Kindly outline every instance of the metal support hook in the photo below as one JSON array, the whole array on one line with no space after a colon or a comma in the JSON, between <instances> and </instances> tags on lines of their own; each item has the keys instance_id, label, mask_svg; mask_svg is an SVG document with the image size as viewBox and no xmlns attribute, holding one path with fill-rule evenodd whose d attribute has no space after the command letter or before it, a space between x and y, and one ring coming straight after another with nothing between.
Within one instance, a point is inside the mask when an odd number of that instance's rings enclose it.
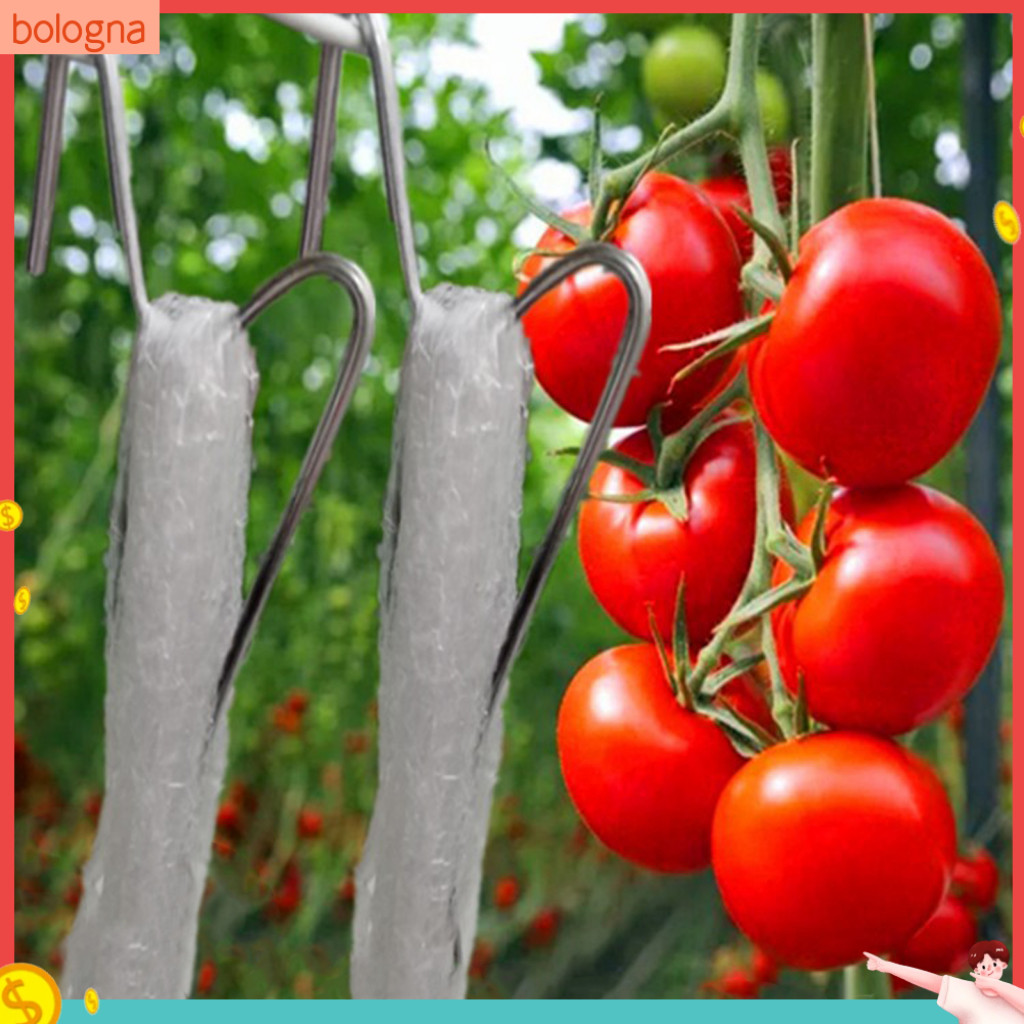
<instances>
[{"instance_id":1,"label":"metal support hook","mask_svg":"<svg viewBox=\"0 0 1024 1024\"><path fill-rule=\"evenodd\" d=\"M27 264L30 275L38 276L45 272L47 266L60 165L63 125L70 58L62 55L49 55L46 61L46 73L43 97L43 107L34 193L34 199L28 244Z\"/></svg>"},{"instance_id":2,"label":"metal support hook","mask_svg":"<svg viewBox=\"0 0 1024 1024\"><path fill-rule=\"evenodd\" d=\"M490 705L491 713L498 706L506 691L509 671L519 651L541 593L573 515L599 459L647 341L651 318L651 290L646 274L634 256L605 243L583 245L562 256L532 282L516 301L514 308L517 316L522 317L537 301L572 275L587 267L602 266L620 279L628 293L628 312L622 336L604 391L554 515L539 546L515 605L493 672Z\"/></svg>"},{"instance_id":3,"label":"metal support hook","mask_svg":"<svg viewBox=\"0 0 1024 1024\"><path fill-rule=\"evenodd\" d=\"M364 272L357 265L334 254L320 253L300 259L260 287L239 314L241 325L247 328L271 305L298 284L313 276L322 275L341 285L348 294L353 308L353 322L345 352L324 411L311 440L287 505L244 603L218 681L210 728L212 734L227 695L243 661L273 584L280 570L289 544L310 501L365 364L374 335L376 313L374 292Z\"/></svg>"},{"instance_id":4,"label":"metal support hook","mask_svg":"<svg viewBox=\"0 0 1024 1024\"><path fill-rule=\"evenodd\" d=\"M395 226L404 281L413 309L417 307L422 295L412 218L406 182L400 105L389 44L382 14L355 14L354 22L371 65L386 196L390 216ZM337 100L342 64L342 49L333 42L324 45L317 88L311 144L311 155L300 254L307 255L320 247L329 185L329 171L335 148L337 128ZM336 14L340 21L353 24Z\"/></svg>"},{"instance_id":5,"label":"metal support hook","mask_svg":"<svg viewBox=\"0 0 1024 1024\"><path fill-rule=\"evenodd\" d=\"M248 327L266 308L299 283L316 274L328 277L346 289L353 307L353 326L333 389L306 452L295 486L243 607L218 681L211 724L211 735L231 684L236 676L300 518L309 503L369 353L375 329L376 307L374 292L364 272L356 264L332 254L319 253L301 258L262 286L238 314L242 327ZM115 214L125 254L132 297L138 318L142 318L148 307L130 178L130 159L122 89L115 56L99 55L93 58L98 73L106 148ZM39 275L46 269L58 180L69 57L51 56L48 60L33 212L28 251L29 271ZM322 76L336 84L341 62L341 49L325 54ZM327 181L322 161L311 169L311 179Z\"/></svg>"},{"instance_id":6,"label":"metal support hook","mask_svg":"<svg viewBox=\"0 0 1024 1024\"><path fill-rule=\"evenodd\" d=\"M116 57L105 53L91 58L98 75L106 152L115 219L120 235L128 273L130 289L137 316L141 317L149 306L145 283L131 183L130 153L121 84ZM48 58L34 202L28 248L28 270L37 277L45 271L49 253L62 147L62 133L70 57L51 54Z\"/></svg>"},{"instance_id":7,"label":"metal support hook","mask_svg":"<svg viewBox=\"0 0 1024 1024\"><path fill-rule=\"evenodd\" d=\"M309 165L299 251L300 257L321 251L324 221L337 133L337 107L344 52L339 46L326 43L322 49L311 134Z\"/></svg>"}]
</instances>

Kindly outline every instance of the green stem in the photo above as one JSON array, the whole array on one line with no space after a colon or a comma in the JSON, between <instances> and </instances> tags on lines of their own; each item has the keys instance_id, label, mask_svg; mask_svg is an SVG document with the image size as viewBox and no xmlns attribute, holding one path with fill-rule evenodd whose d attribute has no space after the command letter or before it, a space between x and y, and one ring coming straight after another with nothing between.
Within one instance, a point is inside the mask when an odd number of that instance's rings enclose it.
<instances>
[{"instance_id":1,"label":"green stem","mask_svg":"<svg viewBox=\"0 0 1024 1024\"><path fill-rule=\"evenodd\" d=\"M633 161L603 175L599 198L595 206L593 217L593 233L599 237L605 226L613 203L624 198L645 169L652 170L674 158L691 146L726 128L729 123L729 110L724 104L724 93L717 103L707 112L658 143L656 153L652 151L642 155Z\"/></svg>"},{"instance_id":2,"label":"green stem","mask_svg":"<svg viewBox=\"0 0 1024 1024\"><path fill-rule=\"evenodd\" d=\"M756 89L756 76L758 61L760 16L756 14L733 14L731 28L730 59L723 99L728 105L731 128L736 134L754 217L778 237L785 237L785 229L778 209L769 165ZM767 264L769 253L761 236L755 236L755 262Z\"/></svg>"},{"instance_id":3,"label":"green stem","mask_svg":"<svg viewBox=\"0 0 1024 1024\"><path fill-rule=\"evenodd\" d=\"M794 731L791 726L793 715L793 703L784 680L778 658L771 618L767 616L761 621L761 643L771 683L771 709L774 720L780 724L785 738L791 739Z\"/></svg>"},{"instance_id":4,"label":"green stem","mask_svg":"<svg viewBox=\"0 0 1024 1024\"><path fill-rule=\"evenodd\" d=\"M667 163L695 144L719 132L728 131L737 136L755 217L781 237L783 231L772 185L756 92L756 75L758 60L760 14L733 14L729 59L725 86L719 99L707 112L661 139L653 149L627 164L603 175L593 214L591 231L594 237L602 237L615 204L623 200L634 187L642 174Z\"/></svg>"},{"instance_id":5,"label":"green stem","mask_svg":"<svg viewBox=\"0 0 1024 1024\"><path fill-rule=\"evenodd\" d=\"M746 388L746 373L740 373L735 380L704 408L697 413L683 428L665 437L657 454L654 477L654 487L662 490L681 485L689 457L703 439L708 426L729 404L744 396Z\"/></svg>"},{"instance_id":6,"label":"green stem","mask_svg":"<svg viewBox=\"0 0 1024 1024\"><path fill-rule=\"evenodd\" d=\"M813 82L810 205L812 223L816 223L844 204L867 195L867 161L868 109L865 97L868 86L865 31L862 14L812 14Z\"/></svg>"},{"instance_id":7,"label":"green stem","mask_svg":"<svg viewBox=\"0 0 1024 1024\"><path fill-rule=\"evenodd\" d=\"M871 195L875 198L881 197L882 193L880 146L877 105L876 82L874 63L874 45L873 14L863 13L863 23L865 54L865 67L867 83L867 96L868 144L870 159L870 169Z\"/></svg>"},{"instance_id":8,"label":"green stem","mask_svg":"<svg viewBox=\"0 0 1024 1024\"><path fill-rule=\"evenodd\" d=\"M845 967L842 972L843 990L843 999L855 999L860 998L859 991L859 974L860 966L855 964Z\"/></svg>"},{"instance_id":9,"label":"green stem","mask_svg":"<svg viewBox=\"0 0 1024 1024\"><path fill-rule=\"evenodd\" d=\"M756 416L753 421L755 433L757 464L757 501L754 546L750 568L742 589L733 606L732 612L743 608L748 602L769 588L772 569L772 559L766 544L770 522L776 517L781 522L778 467L773 443ZM706 679L718 666L727 645L735 631L735 626L727 626L717 631L701 651L691 672L689 680L692 695L698 696Z\"/></svg>"}]
</instances>

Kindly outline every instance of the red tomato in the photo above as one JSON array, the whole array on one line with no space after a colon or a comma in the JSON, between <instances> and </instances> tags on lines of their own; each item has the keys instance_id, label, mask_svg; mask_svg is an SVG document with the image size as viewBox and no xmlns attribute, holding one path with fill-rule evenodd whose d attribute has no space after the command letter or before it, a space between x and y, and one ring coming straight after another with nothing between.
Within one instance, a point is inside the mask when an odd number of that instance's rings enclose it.
<instances>
[{"instance_id":1,"label":"red tomato","mask_svg":"<svg viewBox=\"0 0 1024 1024\"><path fill-rule=\"evenodd\" d=\"M970 239L942 215L922 205L900 199L871 199L848 204L812 228L803 238L794 273L780 301L770 332L753 343L748 357L752 398L767 428L780 446L811 472L846 484L874 486L902 482L922 473L946 455L966 429L978 407L995 370L1000 345L1001 313L998 290L983 257Z\"/></svg>"},{"instance_id":2,"label":"red tomato","mask_svg":"<svg viewBox=\"0 0 1024 1024\"><path fill-rule=\"evenodd\" d=\"M653 644L620 646L597 655L580 670L567 689L559 714L557 739L564 780L578 812L596 836L617 854L640 865L663 872L699 871L709 864L711 820L720 791L744 762L720 729L710 719L685 710L673 696Z\"/></svg>"},{"instance_id":3,"label":"red tomato","mask_svg":"<svg viewBox=\"0 0 1024 1024\"><path fill-rule=\"evenodd\" d=\"M79 905L83 891L83 884L80 877L76 877L74 881L69 885L64 895L64 903L70 907L75 908Z\"/></svg>"},{"instance_id":4,"label":"red tomato","mask_svg":"<svg viewBox=\"0 0 1024 1024\"><path fill-rule=\"evenodd\" d=\"M302 722L302 714L285 705L281 705L274 708L273 713L273 721L275 728L284 733L295 734L301 730Z\"/></svg>"},{"instance_id":5,"label":"red tomato","mask_svg":"<svg viewBox=\"0 0 1024 1024\"><path fill-rule=\"evenodd\" d=\"M356 891L355 881L353 875L349 872L338 886L337 891L338 900L343 903L349 904L354 902Z\"/></svg>"},{"instance_id":6,"label":"red tomato","mask_svg":"<svg viewBox=\"0 0 1024 1024\"><path fill-rule=\"evenodd\" d=\"M712 863L726 909L740 930L777 962L806 970L828 969L860 961L864 950L893 949L905 943L933 912L946 892L956 851L955 823L949 802L935 773L921 760L888 739L859 733L819 733L774 746L751 760L727 784L715 811L712 834Z\"/></svg>"},{"instance_id":7,"label":"red tomato","mask_svg":"<svg viewBox=\"0 0 1024 1024\"><path fill-rule=\"evenodd\" d=\"M528 948L537 949L551 945L557 937L561 922L561 911L556 907L547 907L538 911L528 924L524 936L524 942Z\"/></svg>"},{"instance_id":8,"label":"red tomato","mask_svg":"<svg viewBox=\"0 0 1024 1024\"><path fill-rule=\"evenodd\" d=\"M747 999L758 998L760 986L757 980L747 971L742 968L733 968L726 971L719 977L705 983L702 987L723 997Z\"/></svg>"},{"instance_id":9,"label":"red tomato","mask_svg":"<svg viewBox=\"0 0 1024 1024\"><path fill-rule=\"evenodd\" d=\"M86 815L93 824L97 824L102 807L102 794L98 792L92 792L86 796L84 804L84 810Z\"/></svg>"},{"instance_id":10,"label":"red tomato","mask_svg":"<svg viewBox=\"0 0 1024 1024\"><path fill-rule=\"evenodd\" d=\"M196 990L198 994L206 994L212 989L217 977L217 968L213 961L207 959L201 966L197 975Z\"/></svg>"},{"instance_id":11,"label":"red tomato","mask_svg":"<svg viewBox=\"0 0 1024 1024\"><path fill-rule=\"evenodd\" d=\"M495 951L493 945L485 940L477 940L472 953L469 968L469 976L481 980L485 978L495 958Z\"/></svg>"},{"instance_id":12,"label":"red tomato","mask_svg":"<svg viewBox=\"0 0 1024 1024\"><path fill-rule=\"evenodd\" d=\"M242 814L238 806L230 800L224 802L218 810L216 821L217 828L230 835L239 836L242 830Z\"/></svg>"},{"instance_id":13,"label":"red tomato","mask_svg":"<svg viewBox=\"0 0 1024 1024\"><path fill-rule=\"evenodd\" d=\"M659 500L627 503L589 499L581 507L578 538L581 561L594 596L617 624L636 637L651 639L648 606L653 606L659 631L666 640L671 638L680 576L684 575L687 626L692 650L705 643L739 595L752 558L756 511L756 457L751 424L741 423L719 428L696 449L685 470L683 484L688 500L688 518L679 522ZM626 470L601 463L589 482L592 495L630 495L643 489L642 481ZM617 445L615 449L648 464L654 460L648 432L640 430ZM792 517L791 498L787 484L783 488L783 509L787 519Z\"/></svg>"},{"instance_id":14,"label":"red tomato","mask_svg":"<svg viewBox=\"0 0 1024 1024\"><path fill-rule=\"evenodd\" d=\"M735 207L739 206L748 213L752 212L752 204L739 160L732 159L724 163L721 175L700 182L700 188L711 200L725 220L736 241L744 263L753 255L754 241L753 232L736 212ZM788 147L774 147L767 152L773 187L780 210L785 210L789 205L792 193L792 168Z\"/></svg>"},{"instance_id":15,"label":"red tomato","mask_svg":"<svg viewBox=\"0 0 1024 1024\"><path fill-rule=\"evenodd\" d=\"M772 735L780 735L779 728L772 715L769 699L763 688L750 673L745 673L728 682L716 699L716 703L726 704L745 718L755 723ZM730 659L726 656L723 660L723 665L730 663Z\"/></svg>"},{"instance_id":16,"label":"red tomato","mask_svg":"<svg viewBox=\"0 0 1024 1024\"><path fill-rule=\"evenodd\" d=\"M740 284L741 259L727 227L708 199L693 185L667 174L648 173L627 202L611 243L637 257L650 279L652 294L652 323L647 345L615 424L620 426L643 425L652 406L669 398L669 384L676 373L705 350L662 352L664 346L690 341L744 318ZM557 404L575 416L590 421L595 411L621 338L627 311L626 290L614 275L595 269L578 273L538 301L522 320L531 344L537 380ZM692 408L719 379L728 362L720 359L672 387L671 398L679 407ZM536 246L542 251L568 251L575 243L559 231L548 229ZM534 254L523 264L523 287L549 264L552 258ZM589 224L590 208L582 205L565 215L574 223Z\"/></svg>"},{"instance_id":17,"label":"red tomato","mask_svg":"<svg viewBox=\"0 0 1024 1024\"><path fill-rule=\"evenodd\" d=\"M302 808L297 818L297 833L300 838L313 839L321 836L323 829L323 814L315 808Z\"/></svg>"},{"instance_id":18,"label":"red tomato","mask_svg":"<svg viewBox=\"0 0 1024 1024\"><path fill-rule=\"evenodd\" d=\"M297 714L302 714L308 708L309 702L309 696L307 692L303 690L293 690L286 699L285 706Z\"/></svg>"},{"instance_id":19,"label":"red tomato","mask_svg":"<svg viewBox=\"0 0 1024 1024\"><path fill-rule=\"evenodd\" d=\"M826 553L823 565L810 591L802 599L780 607L773 618L780 663L789 688L795 692L802 670L811 717L830 726L899 734L933 719L972 686L990 654L1000 629L1004 590L998 554L982 527L962 506L938 492L915 484L886 489L841 491L835 497L826 522ZM806 541L811 537L814 512L803 521L798 534ZM781 564L774 575L777 583L790 576L789 568Z\"/></svg>"},{"instance_id":20,"label":"red tomato","mask_svg":"<svg viewBox=\"0 0 1024 1024\"><path fill-rule=\"evenodd\" d=\"M978 846L968 854L961 855L955 862L952 879L952 892L961 899L963 903L972 908L983 911L991 908L996 902L999 886L999 871L996 861L986 849Z\"/></svg>"},{"instance_id":21,"label":"red tomato","mask_svg":"<svg viewBox=\"0 0 1024 1024\"><path fill-rule=\"evenodd\" d=\"M772 985L778 980L779 968L777 962L763 950L755 947L753 952L751 970L757 982L762 985Z\"/></svg>"},{"instance_id":22,"label":"red tomato","mask_svg":"<svg viewBox=\"0 0 1024 1024\"><path fill-rule=\"evenodd\" d=\"M700 183L700 188L709 197L723 217L735 239L744 262L751 258L754 245L753 231L743 221L734 208L738 206L750 213L751 209L751 202L745 180L739 176L725 176L706 180Z\"/></svg>"},{"instance_id":23,"label":"red tomato","mask_svg":"<svg viewBox=\"0 0 1024 1024\"><path fill-rule=\"evenodd\" d=\"M790 149L788 145L768 147L767 155L773 188L780 211L786 212L791 203L793 182L792 165ZM715 168L715 176L736 177L744 178L742 161L738 154L730 150L722 155Z\"/></svg>"},{"instance_id":24,"label":"red tomato","mask_svg":"<svg viewBox=\"0 0 1024 1024\"><path fill-rule=\"evenodd\" d=\"M892 952L891 961L940 975L956 976L968 968L968 951L977 939L977 925L969 909L960 900L948 895L921 928L900 948ZM912 986L893 976L892 987L895 992Z\"/></svg>"},{"instance_id":25,"label":"red tomato","mask_svg":"<svg viewBox=\"0 0 1024 1024\"><path fill-rule=\"evenodd\" d=\"M518 902L520 894L520 887L517 879L513 876L504 876L495 883L493 898L495 906L499 909L510 909Z\"/></svg>"},{"instance_id":26,"label":"red tomato","mask_svg":"<svg viewBox=\"0 0 1024 1024\"><path fill-rule=\"evenodd\" d=\"M299 867L293 860L289 860L284 866L276 885L267 908L267 914L272 919L283 920L295 913L301 901L303 888L302 877Z\"/></svg>"},{"instance_id":27,"label":"red tomato","mask_svg":"<svg viewBox=\"0 0 1024 1024\"><path fill-rule=\"evenodd\" d=\"M768 160L774 189L779 207L784 210L789 207L792 197L793 177L792 164L789 146L779 146L768 149Z\"/></svg>"}]
</instances>

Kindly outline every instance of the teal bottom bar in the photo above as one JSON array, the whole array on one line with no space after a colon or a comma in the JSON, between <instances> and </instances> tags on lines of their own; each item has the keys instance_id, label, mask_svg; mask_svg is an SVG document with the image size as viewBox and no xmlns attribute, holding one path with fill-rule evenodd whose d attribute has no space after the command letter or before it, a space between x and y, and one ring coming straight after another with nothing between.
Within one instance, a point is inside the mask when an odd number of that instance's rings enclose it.
<instances>
[{"instance_id":1,"label":"teal bottom bar","mask_svg":"<svg viewBox=\"0 0 1024 1024\"><path fill-rule=\"evenodd\" d=\"M528 1011L532 1024L565 1024L566 1001L474 1001L452 1002L406 1001L275 1001L244 1000L162 1001L102 1001L96 1014L91 1017L81 1002L65 1003L60 1020L69 1024L172 1024L179 1021L224 1024L225 1019L243 1020L248 1024L281 1024L282 1015L294 1015L304 1024L370 1022L377 1024L413 1020L418 1024L446 1024L453 1014L479 1015L490 1024L522 1024L524 1011ZM876 1024L937 1024L952 1019L931 1000L872 1000L632 1001L572 1001L575 1006L585 1005L587 1024L622 1024L623 1002L632 1002L642 1024L749 1024L753 1020L770 1024L819 1024L825 1018L832 1024L861 1021Z\"/></svg>"}]
</instances>

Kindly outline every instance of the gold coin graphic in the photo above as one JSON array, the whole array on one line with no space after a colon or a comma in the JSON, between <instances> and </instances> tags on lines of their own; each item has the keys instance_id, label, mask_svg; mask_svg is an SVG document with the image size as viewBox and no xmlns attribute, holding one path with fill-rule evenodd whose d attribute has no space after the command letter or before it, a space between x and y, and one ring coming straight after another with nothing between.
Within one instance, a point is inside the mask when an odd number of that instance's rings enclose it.
<instances>
[{"instance_id":1,"label":"gold coin graphic","mask_svg":"<svg viewBox=\"0 0 1024 1024\"><path fill-rule=\"evenodd\" d=\"M1012 245L1016 243L1020 237L1021 231L1021 223L1017 212L1012 205L1004 201L1000 201L995 204L993 214L994 224L997 232L1004 241Z\"/></svg>"},{"instance_id":2,"label":"gold coin graphic","mask_svg":"<svg viewBox=\"0 0 1024 1024\"><path fill-rule=\"evenodd\" d=\"M16 591L14 599L14 609L17 615L23 615L28 609L31 599L31 593L27 587L23 586Z\"/></svg>"},{"instance_id":3,"label":"gold coin graphic","mask_svg":"<svg viewBox=\"0 0 1024 1024\"><path fill-rule=\"evenodd\" d=\"M61 996L56 981L44 970L34 965L25 963L13 963L0 968L0 1024L55 1024L61 1014Z\"/></svg>"},{"instance_id":4,"label":"gold coin graphic","mask_svg":"<svg viewBox=\"0 0 1024 1024\"><path fill-rule=\"evenodd\" d=\"M86 990L84 997L84 1004L89 1014L94 1015L97 1011L99 1007L99 997L95 989L91 987Z\"/></svg>"},{"instance_id":5,"label":"gold coin graphic","mask_svg":"<svg viewBox=\"0 0 1024 1024\"><path fill-rule=\"evenodd\" d=\"M19 504L12 500L4 500L0 502L0 531L9 532L16 530L23 520L23 512Z\"/></svg>"}]
</instances>

